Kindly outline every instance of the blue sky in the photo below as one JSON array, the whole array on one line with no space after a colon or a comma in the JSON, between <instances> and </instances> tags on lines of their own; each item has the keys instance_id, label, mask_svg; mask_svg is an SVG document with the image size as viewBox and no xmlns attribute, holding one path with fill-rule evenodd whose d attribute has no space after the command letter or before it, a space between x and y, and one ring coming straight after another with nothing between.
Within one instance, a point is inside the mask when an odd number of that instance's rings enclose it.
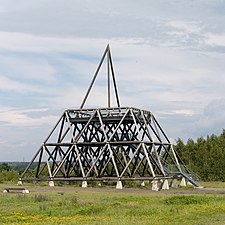
<instances>
[{"instance_id":1,"label":"blue sky","mask_svg":"<svg viewBox=\"0 0 225 225\"><path fill-rule=\"evenodd\" d=\"M115 71L122 105L142 108L153 112L169 138L173 141L179 137L185 141L189 138L205 137L212 134L220 134L224 128L225 120L225 23L225 0L219 0L178 0L141 0L137 1L119 0L92 1L88 0L19 0L0 0L0 161L29 161L41 144L65 109L79 107L105 48L109 42L111 48ZM106 69L104 65L85 107L105 107L107 104L105 83Z\"/></svg>"}]
</instances>

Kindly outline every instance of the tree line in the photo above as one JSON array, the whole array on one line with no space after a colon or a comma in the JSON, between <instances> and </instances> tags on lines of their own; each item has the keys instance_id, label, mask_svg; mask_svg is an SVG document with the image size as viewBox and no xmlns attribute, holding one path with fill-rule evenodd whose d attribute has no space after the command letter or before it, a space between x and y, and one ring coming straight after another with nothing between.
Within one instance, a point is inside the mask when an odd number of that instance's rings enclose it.
<instances>
[{"instance_id":1,"label":"tree line","mask_svg":"<svg viewBox=\"0 0 225 225\"><path fill-rule=\"evenodd\" d=\"M200 176L201 180L206 181L225 181L225 129L220 135L212 135L205 138L201 137L196 140L190 139L185 143L179 138L176 142L175 149L178 154L189 169L195 173Z\"/></svg>"},{"instance_id":2,"label":"tree line","mask_svg":"<svg viewBox=\"0 0 225 225\"><path fill-rule=\"evenodd\" d=\"M6 181L17 181L19 176L19 171L17 171L11 168L9 164L4 162L5 163L1 163L0 166L0 183L4 183Z\"/></svg>"}]
</instances>

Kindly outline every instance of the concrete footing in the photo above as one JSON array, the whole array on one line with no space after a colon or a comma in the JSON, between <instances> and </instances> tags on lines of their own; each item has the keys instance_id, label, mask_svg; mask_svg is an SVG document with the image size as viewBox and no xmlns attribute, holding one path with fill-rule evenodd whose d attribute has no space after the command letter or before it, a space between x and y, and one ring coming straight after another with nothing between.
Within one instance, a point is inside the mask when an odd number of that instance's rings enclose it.
<instances>
[{"instance_id":1,"label":"concrete footing","mask_svg":"<svg viewBox=\"0 0 225 225\"><path fill-rule=\"evenodd\" d=\"M164 179L162 186L162 190L169 190L169 184L167 178L165 181Z\"/></svg>"},{"instance_id":2,"label":"concrete footing","mask_svg":"<svg viewBox=\"0 0 225 225\"><path fill-rule=\"evenodd\" d=\"M187 184L187 185L192 186L194 185L188 181Z\"/></svg>"},{"instance_id":3,"label":"concrete footing","mask_svg":"<svg viewBox=\"0 0 225 225\"><path fill-rule=\"evenodd\" d=\"M143 181L142 180L140 185L143 187L145 186L145 182Z\"/></svg>"},{"instance_id":4,"label":"concrete footing","mask_svg":"<svg viewBox=\"0 0 225 225\"><path fill-rule=\"evenodd\" d=\"M30 192L28 191L30 190L26 189L21 192L24 194L28 194Z\"/></svg>"},{"instance_id":5,"label":"concrete footing","mask_svg":"<svg viewBox=\"0 0 225 225\"><path fill-rule=\"evenodd\" d=\"M123 188L122 183L122 181L117 181L116 188L117 189L122 189Z\"/></svg>"},{"instance_id":6,"label":"concrete footing","mask_svg":"<svg viewBox=\"0 0 225 225\"><path fill-rule=\"evenodd\" d=\"M54 187L55 185L54 186L54 181L49 181L49 185L50 187Z\"/></svg>"},{"instance_id":7,"label":"concrete footing","mask_svg":"<svg viewBox=\"0 0 225 225\"><path fill-rule=\"evenodd\" d=\"M159 190L158 185L158 181L154 180L150 183L152 183L152 191L158 191Z\"/></svg>"},{"instance_id":8,"label":"concrete footing","mask_svg":"<svg viewBox=\"0 0 225 225\"><path fill-rule=\"evenodd\" d=\"M188 186L186 184L186 181L184 177L182 177L182 179L180 183L180 186L184 187Z\"/></svg>"},{"instance_id":9,"label":"concrete footing","mask_svg":"<svg viewBox=\"0 0 225 225\"><path fill-rule=\"evenodd\" d=\"M22 185L22 181L20 179L17 183L17 185Z\"/></svg>"},{"instance_id":10,"label":"concrete footing","mask_svg":"<svg viewBox=\"0 0 225 225\"><path fill-rule=\"evenodd\" d=\"M171 184L171 188L178 188L178 184L177 179L172 179Z\"/></svg>"},{"instance_id":11,"label":"concrete footing","mask_svg":"<svg viewBox=\"0 0 225 225\"><path fill-rule=\"evenodd\" d=\"M81 187L83 188L87 188L87 181L82 181L82 183Z\"/></svg>"}]
</instances>

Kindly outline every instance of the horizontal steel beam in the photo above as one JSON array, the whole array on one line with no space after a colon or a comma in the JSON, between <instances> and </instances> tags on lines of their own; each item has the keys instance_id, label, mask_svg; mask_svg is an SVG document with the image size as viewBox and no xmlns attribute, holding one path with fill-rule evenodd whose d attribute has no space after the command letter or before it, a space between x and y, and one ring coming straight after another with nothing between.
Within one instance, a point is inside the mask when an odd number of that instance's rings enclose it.
<instances>
[{"instance_id":1,"label":"horizontal steel beam","mask_svg":"<svg viewBox=\"0 0 225 225\"><path fill-rule=\"evenodd\" d=\"M164 143L151 141L107 141L103 142L99 141L100 142L79 142L75 143L71 142L55 143L46 143L45 146L71 146L75 145L80 146L103 146L107 144L107 143L114 146L119 145L128 146L133 144L137 144L143 143L147 145L151 145L153 144L157 146L159 145L163 145L168 146L172 144L168 143Z\"/></svg>"},{"instance_id":2,"label":"horizontal steel beam","mask_svg":"<svg viewBox=\"0 0 225 225\"><path fill-rule=\"evenodd\" d=\"M176 178L180 178L182 177L181 173L180 175L172 176L166 176L148 177L119 177L121 178L115 177L71 177L67 178L61 177L50 178L46 177L38 178L22 178L19 180L24 181L81 181L85 180L90 181L115 181L119 180L124 181L139 181L148 180L150 181L155 180L172 179Z\"/></svg>"}]
</instances>

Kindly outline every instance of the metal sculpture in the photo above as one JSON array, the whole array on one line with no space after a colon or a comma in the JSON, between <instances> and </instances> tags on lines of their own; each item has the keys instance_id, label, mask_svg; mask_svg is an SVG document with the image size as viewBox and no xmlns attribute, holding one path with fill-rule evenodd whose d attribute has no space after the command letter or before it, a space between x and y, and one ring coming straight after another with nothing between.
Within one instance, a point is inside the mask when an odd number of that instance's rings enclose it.
<instances>
[{"instance_id":1,"label":"metal sculpture","mask_svg":"<svg viewBox=\"0 0 225 225\"><path fill-rule=\"evenodd\" d=\"M191 174L174 150L173 146L160 125L152 113L145 110L129 107L121 107L118 94L110 49L108 45L102 57L90 86L79 109L67 109L62 115L21 176L19 181L28 180L46 180L50 181L50 185L54 185L54 181L72 181L70 180L82 181L82 187L86 187L89 180L105 181L106 180L113 180L117 181L117 188L122 188L122 181L127 180L136 180L145 181L152 181L152 190L158 190L158 184L160 180L163 189L169 189L168 179L172 179L172 185L177 185L173 182L177 179L182 179L181 185L186 185L186 180L198 187L198 183L194 181ZM83 108L94 83L104 60L107 56L108 80L108 108L101 108L87 109ZM110 84L110 77L112 77L113 84L117 105L117 107L111 107ZM34 163L38 166L31 172L31 168Z\"/></svg>"}]
</instances>

